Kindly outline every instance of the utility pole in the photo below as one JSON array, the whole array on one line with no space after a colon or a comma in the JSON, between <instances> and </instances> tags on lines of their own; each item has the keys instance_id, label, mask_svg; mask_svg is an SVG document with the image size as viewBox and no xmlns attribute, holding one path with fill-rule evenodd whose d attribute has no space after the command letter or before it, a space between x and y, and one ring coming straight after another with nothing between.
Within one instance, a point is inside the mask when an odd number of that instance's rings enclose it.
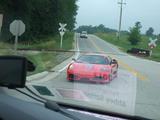
<instances>
[{"instance_id":1,"label":"utility pole","mask_svg":"<svg viewBox=\"0 0 160 120\"><path fill-rule=\"evenodd\" d=\"M118 36L118 41L120 38L120 34L122 22L122 15L123 9L123 5L127 4L123 2L123 0L120 1L122 2L118 2L119 5L120 3L120 14L119 23Z\"/></svg>"}]
</instances>

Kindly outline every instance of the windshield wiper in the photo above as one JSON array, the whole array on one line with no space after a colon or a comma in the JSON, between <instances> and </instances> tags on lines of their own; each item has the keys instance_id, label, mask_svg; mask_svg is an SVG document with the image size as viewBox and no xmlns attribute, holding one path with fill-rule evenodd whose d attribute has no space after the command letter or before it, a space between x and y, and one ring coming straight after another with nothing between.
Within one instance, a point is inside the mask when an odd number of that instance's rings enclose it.
<instances>
[{"instance_id":1,"label":"windshield wiper","mask_svg":"<svg viewBox=\"0 0 160 120\"><path fill-rule=\"evenodd\" d=\"M26 86L24 87L33 95L37 97L35 97L34 97L25 92L22 91L18 89L14 89L17 91L35 100L44 104L46 108L56 112L60 113L65 116L74 120L80 120L80 119L73 115L68 113L62 109L61 108L56 102L52 101L49 100L40 96L35 93L30 89ZM38 97L40 99L35 98ZM41 99L43 100L40 100Z\"/></svg>"},{"instance_id":2,"label":"windshield wiper","mask_svg":"<svg viewBox=\"0 0 160 120\"><path fill-rule=\"evenodd\" d=\"M66 112L62 109L61 108L56 102L51 101L48 101L45 103L45 107L49 109L60 113L67 117L68 117L74 120L80 120L80 119Z\"/></svg>"}]
</instances>

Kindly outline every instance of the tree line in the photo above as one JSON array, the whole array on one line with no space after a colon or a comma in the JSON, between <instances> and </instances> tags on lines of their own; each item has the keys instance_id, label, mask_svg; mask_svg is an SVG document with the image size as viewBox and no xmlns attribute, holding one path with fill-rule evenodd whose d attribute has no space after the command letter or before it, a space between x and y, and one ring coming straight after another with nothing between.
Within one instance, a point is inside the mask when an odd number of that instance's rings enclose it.
<instances>
[{"instance_id":1,"label":"tree line","mask_svg":"<svg viewBox=\"0 0 160 120\"><path fill-rule=\"evenodd\" d=\"M13 41L13 37L9 31L9 26L12 21L16 19L20 19L24 22L26 26L26 30L25 34L23 34L21 38L20 38L22 42L38 42L42 39L40 38L46 37L50 35L54 35L58 33L59 23L67 23L67 29L69 30L73 30L75 26L75 23L77 11L78 7L77 8L76 1L78 0L0 0L0 13L4 15L2 30L2 34L1 39L7 41Z\"/></svg>"},{"instance_id":2,"label":"tree line","mask_svg":"<svg viewBox=\"0 0 160 120\"><path fill-rule=\"evenodd\" d=\"M106 27L102 24L101 24L97 26L88 25L84 25L80 26L76 29L76 32L81 33L82 31L86 31L90 34L97 33L112 33L119 32L117 30ZM121 31L121 33L128 34L128 31Z\"/></svg>"},{"instance_id":3,"label":"tree line","mask_svg":"<svg viewBox=\"0 0 160 120\"><path fill-rule=\"evenodd\" d=\"M102 24L98 25L100 26L96 26L88 25L90 26L86 25L80 26L76 29L76 33L77 32L81 33L82 31L86 31L90 34L97 33L110 33L117 32L117 31L113 29L107 28Z\"/></svg>"},{"instance_id":4,"label":"tree line","mask_svg":"<svg viewBox=\"0 0 160 120\"><path fill-rule=\"evenodd\" d=\"M138 23L137 21L133 27L130 27L129 31L121 31L121 34L125 34L128 35L128 41L133 45L137 45L141 40L141 34L142 36L141 29L142 27L141 22L138 21ZM76 30L76 32L81 33L82 31L86 31L90 34L99 33L115 33L119 32L117 30L105 27L103 24L101 24L98 26L87 25L79 26ZM145 34L146 36L150 36L151 37L155 36L154 33L154 29L151 27L149 27Z\"/></svg>"}]
</instances>

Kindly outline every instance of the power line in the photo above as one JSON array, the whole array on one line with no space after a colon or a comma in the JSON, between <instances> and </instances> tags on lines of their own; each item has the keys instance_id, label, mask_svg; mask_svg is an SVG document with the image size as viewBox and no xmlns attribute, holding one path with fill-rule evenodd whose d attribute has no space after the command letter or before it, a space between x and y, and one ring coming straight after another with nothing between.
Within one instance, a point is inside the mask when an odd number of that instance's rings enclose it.
<instances>
[{"instance_id":1,"label":"power line","mask_svg":"<svg viewBox=\"0 0 160 120\"><path fill-rule=\"evenodd\" d=\"M126 5L125 1L124 3L123 0L120 0L122 1L117 3L120 4L120 14L119 23L118 36L118 41L120 38L120 34L122 22L122 15L123 9L123 5Z\"/></svg>"}]
</instances>

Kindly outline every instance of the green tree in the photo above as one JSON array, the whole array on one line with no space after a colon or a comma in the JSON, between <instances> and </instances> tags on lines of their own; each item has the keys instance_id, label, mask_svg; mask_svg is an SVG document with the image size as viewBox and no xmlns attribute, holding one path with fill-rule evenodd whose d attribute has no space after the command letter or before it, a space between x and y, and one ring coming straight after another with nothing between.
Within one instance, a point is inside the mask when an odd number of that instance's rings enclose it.
<instances>
[{"instance_id":1,"label":"green tree","mask_svg":"<svg viewBox=\"0 0 160 120\"><path fill-rule=\"evenodd\" d=\"M140 23L139 21L135 23L135 27L139 29L143 28L142 27L141 22Z\"/></svg>"},{"instance_id":2,"label":"green tree","mask_svg":"<svg viewBox=\"0 0 160 120\"><path fill-rule=\"evenodd\" d=\"M137 45L141 40L141 33L140 28L141 30L142 26L140 22L136 22L134 27L130 28L130 31L128 41L133 45Z\"/></svg>"},{"instance_id":3,"label":"green tree","mask_svg":"<svg viewBox=\"0 0 160 120\"><path fill-rule=\"evenodd\" d=\"M154 30L151 26L146 32L146 35L149 36L153 36Z\"/></svg>"},{"instance_id":4,"label":"green tree","mask_svg":"<svg viewBox=\"0 0 160 120\"><path fill-rule=\"evenodd\" d=\"M50 35L54 35L58 33L59 23L67 23L67 29L71 31L72 30L74 29L76 20L75 17L77 13L78 5L77 7L76 2L77 0L0 0L0 11L4 16L3 26L2 29L2 34L3 40L9 41L13 41L13 37L9 31L9 25L12 21L16 19L20 19L25 23L26 27L26 32L20 38L20 43L21 41L28 42L33 42L33 41L37 42L41 41L42 36L44 38L49 36Z\"/></svg>"}]
</instances>

